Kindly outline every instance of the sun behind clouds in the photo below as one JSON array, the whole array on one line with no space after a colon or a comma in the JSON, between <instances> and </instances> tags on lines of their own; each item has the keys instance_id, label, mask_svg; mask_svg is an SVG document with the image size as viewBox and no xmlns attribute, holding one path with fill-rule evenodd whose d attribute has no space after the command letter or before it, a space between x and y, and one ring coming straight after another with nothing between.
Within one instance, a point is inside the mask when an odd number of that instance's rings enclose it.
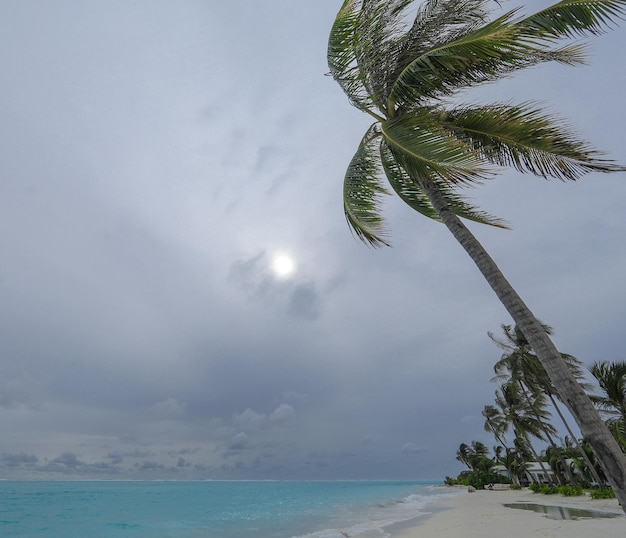
<instances>
[{"instance_id":1,"label":"sun behind clouds","mask_svg":"<svg viewBox=\"0 0 626 538\"><path fill-rule=\"evenodd\" d=\"M273 257L271 267L274 274L277 278L288 278L293 275L296 269L296 265L292 257L287 254L282 253L276 255Z\"/></svg>"}]
</instances>

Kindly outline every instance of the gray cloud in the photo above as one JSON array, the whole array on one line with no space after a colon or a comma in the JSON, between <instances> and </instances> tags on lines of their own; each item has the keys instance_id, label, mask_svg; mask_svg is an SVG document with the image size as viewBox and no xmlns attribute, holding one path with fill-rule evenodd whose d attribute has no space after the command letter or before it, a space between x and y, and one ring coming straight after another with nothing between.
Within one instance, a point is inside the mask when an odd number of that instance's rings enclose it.
<instances>
[{"instance_id":1,"label":"gray cloud","mask_svg":"<svg viewBox=\"0 0 626 538\"><path fill-rule=\"evenodd\" d=\"M23 465L27 466L31 466L39 461L37 457L32 454L27 454L22 452L15 454L2 454L1 460L3 465L9 467L18 467Z\"/></svg>"},{"instance_id":2,"label":"gray cloud","mask_svg":"<svg viewBox=\"0 0 626 538\"><path fill-rule=\"evenodd\" d=\"M0 464L6 477L267 478L438 478L455 472L457 444L477 439L491 443L480 422L480 409L493 399L492 368L500 353L485 335L510 319L444 226L423 219L391 196L384 205L395 248L374 250L357 243L346 228L341 201L342 179L369 120L351 107L326 72L327 34L338 6L336 0L321 0L306 6L284 0L267 3L161 3L139 2L34 4L28 1L0 4L3 121L0 125L0 426ZM509 173L466 193L487 210L510 220L513 232L472 228L537 315L556 329L556 345L586 361L623 358L626 291L620 284L626 260L623 179L591 176L573 184L550 183ZM610 127L626 121L618 92L626 82L621 57L623 28L593 41L593 64L580 70L549 66L479 90L476 99L503 101L537 99L573 120L577 130L620 162L626 162L625 147ZM298 268L289 278L278 278L270 266L277 252L289 252ZM268 19L281 25L282 35L258 33Z\"/></svg>"}]
</instances>

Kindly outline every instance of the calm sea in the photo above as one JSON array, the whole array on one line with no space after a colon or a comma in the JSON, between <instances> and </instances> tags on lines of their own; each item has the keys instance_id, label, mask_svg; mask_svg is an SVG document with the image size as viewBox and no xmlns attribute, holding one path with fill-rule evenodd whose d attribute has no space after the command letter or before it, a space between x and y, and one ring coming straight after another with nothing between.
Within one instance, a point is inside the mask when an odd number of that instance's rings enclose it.
<instances>
[{"instance_id":1,"label":"calm sea","mask_svg":"<svg viewBox=\"0 0 626 538\"><path fill-rule=\"evenodd\" d=\"M303 482L257 481L147 482L81 481L77 482L0 481L0 536L26 538L280 538L304 537L311 538L375 537L388 536L381 529L395 523L415 518L428 513L430 504L452 494L444 488L434 487L433 482L339 481Z\"/></svg>"}]
</instances>

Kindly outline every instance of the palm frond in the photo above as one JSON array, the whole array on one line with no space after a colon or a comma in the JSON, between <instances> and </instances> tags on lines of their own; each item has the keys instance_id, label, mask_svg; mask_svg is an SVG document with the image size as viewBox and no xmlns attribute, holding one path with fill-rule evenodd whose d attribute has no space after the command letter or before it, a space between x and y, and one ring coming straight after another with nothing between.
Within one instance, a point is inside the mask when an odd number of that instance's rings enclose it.
<instances>
[{"instance_id":1,"label":"palm frond","mask_svg":"<svg viewBox=\"0 0 626 538\"><path fill-rule=\"evenodd\" d=\"M345 0L336 17L331 29L328 42L327 59L331 75L347 96L353 106L366 112L374 105L365 85L363 76L358 67L355 45L359 38L360 8L361 0Z\"/></svg>"},{"instance_id":2,"label":"palm frond","mask_svg":"<svg viewBox=\"0 0 626 538\"><path fill-rule=\"evenodd\" d=\"M359 239L372 246L376 247L389 244L384 238L386 234L385 224L380 212L381 195L388 194L381 180L382 171L379 157L377 151L380 134L375 123L368 129L347 169L344 180L343 195L345 216L350 227Z\"/></svg>"},{"instance_id":3,"label":"palm frond","mask_svg":"<svg viewBox=\"0 0 626 538\"><path fill-rule=\"evenodd\" d=\"M481 25L486 23L489 11L486 6L489 0L426 0L419 7L413 24L404 37L404 44L408 53L417 52L421 53L440 46L445 43L456 40L476 29Z\"/></svg>"},{"instance_id":4,"label":"palm frond","mask_svg":"<svg viewBox=\"0 0 626 538\"><path fill-rule=\"evenodd\" d=\"M403 23L404 11L415 0L345 0L335 20L330 33L328 45L328 63L331 75L340 85L354 106L372 114L375 107L384 114L386 101L386 89L388 82L388 73L392 68L398 36L402 36L404 27Z\"/></svg>"},{"instance_id":5,"label":"palm frond","mask_svg":"<svg viewBox=\"0 0 626 538\"><path fill-rule=\"evenodd\" d=\"M393 60L394 65L393 70L388 73L386 95L388 99L393 84L405 68L415 59L430 50L438 48L444 44L457 39L473 31L487 21L488 11L486 7L488 0L426 0L418 7L413 24L398 41Z\"/></svg>"},{"instance_id":6,"label":"palm frond","mask_svg":"<svg viewBox=\"0 0 626 538\"><path fill-rule=\"evenodd\" d=\"M466 143L457 138L451 136L433 121L428 110L420 110L410 114L405 114L398 118L381 122L381 131L385 141L397 161L415 181L428 181L434 178L453 185L473 183L491 176L481 160L479 154Z\"/></svg>"},{"instance_id":7,"label":"palm frond","mask_svg":"<svg viewBox=\"0 0 626 538\"><path fill-rule=\"evenodd\" d=\"M626 0L563 0L516 23L528 35L549 39L565 37L571 38L590 34L595 35L601 34L612 28L614 24L614 19L624 19L626 15Z\"/></svg>"},{"instance_id":8,"label":"palm frond","mask_svg":"<svg viewBox=\"0 0 626 538\"><path fill-rule=\"evenodd\" d=\"M359 70L363 77L365 86L380 112L384 115L386 111L386 91L389 79L389 73L393 71L399 39L405 32L404 14L406 9L415 0L364 0L362 6L359 19L358 32L359 39L355 41L355 53Z\"/></svg>"},{"instance_id":9,"label":"palm frond","mask_svg":"<svg viewBox=\"0 0 626 538\"><path fill-rule=\"evenodd\" d=\"M410 207L424 216L440 222L440 217L432 206L427 197L420 188L397 162L392 152L385 141L381 139L381 145L380 149L383 168L391 186L399 197ZM446 199L452 212L458 216L479 223L501 228L507 228L506 223L500 219L478 209L470 204L461 196L445 184L439 182L438 187Z\"/></svg>"},{"instance_id":10,"label":"palm frond","mask_svg":"<svg viewBox=\"0 0 626 538\"><path fill-rule=\"evenodd\" d=\"M417 56L399 73L390 91L387 105L388 110L403 111L422 104L427 100L451 94L459 89L500 79L517 70L527 68L548 61L556 61L570 65L577 65L584 61L584 48L579 45L572 45L555 49L548 48L544 41L535 39L516 25L514 18L519 10L513 10L490 22L455 40L445 42Z\"/></svg>"},{"instance_id":11,"label":"palm frond","mask_svg":"<svg viewBox=\"0 0 626 538\"><path fill-rule=\"evenodd\" d=\"M545 178L549 177L564 180L575 180L590 172L607 172L626 171L625 167L617 165L614 161L600 158L601 153L589 147L587 143L579 139L559 119L544 112L533 103L523 103L519 105L498 104L485 106L459 108L441 113L441 123L457 136L463 139L490 162L502 166L511 166L521 172L529 172Z\"/></svg>"}]
</instances>

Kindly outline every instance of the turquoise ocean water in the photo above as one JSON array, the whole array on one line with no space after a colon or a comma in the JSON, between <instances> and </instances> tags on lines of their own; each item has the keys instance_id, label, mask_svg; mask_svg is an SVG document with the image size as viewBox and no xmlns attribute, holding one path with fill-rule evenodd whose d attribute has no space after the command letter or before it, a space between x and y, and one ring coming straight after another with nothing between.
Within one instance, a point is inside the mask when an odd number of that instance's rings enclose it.
<instances>
[{"instance_id":1,"label":"turquoise ocean water","mask_svg":"<svg viewBox=\"0 0 626 538\"><path fill-rule=\"evenodd\" d=\"M200 481L196 482L52 481L0 481L0 536L26 538L290 538L343 538L347 536L364 538L390 536L384 529L395 523L409 520L427 514L433 502L451 495L445 488L437 488L432 482L358 481L285 482L277 481Z\"/></svg>"}]
</instances>

